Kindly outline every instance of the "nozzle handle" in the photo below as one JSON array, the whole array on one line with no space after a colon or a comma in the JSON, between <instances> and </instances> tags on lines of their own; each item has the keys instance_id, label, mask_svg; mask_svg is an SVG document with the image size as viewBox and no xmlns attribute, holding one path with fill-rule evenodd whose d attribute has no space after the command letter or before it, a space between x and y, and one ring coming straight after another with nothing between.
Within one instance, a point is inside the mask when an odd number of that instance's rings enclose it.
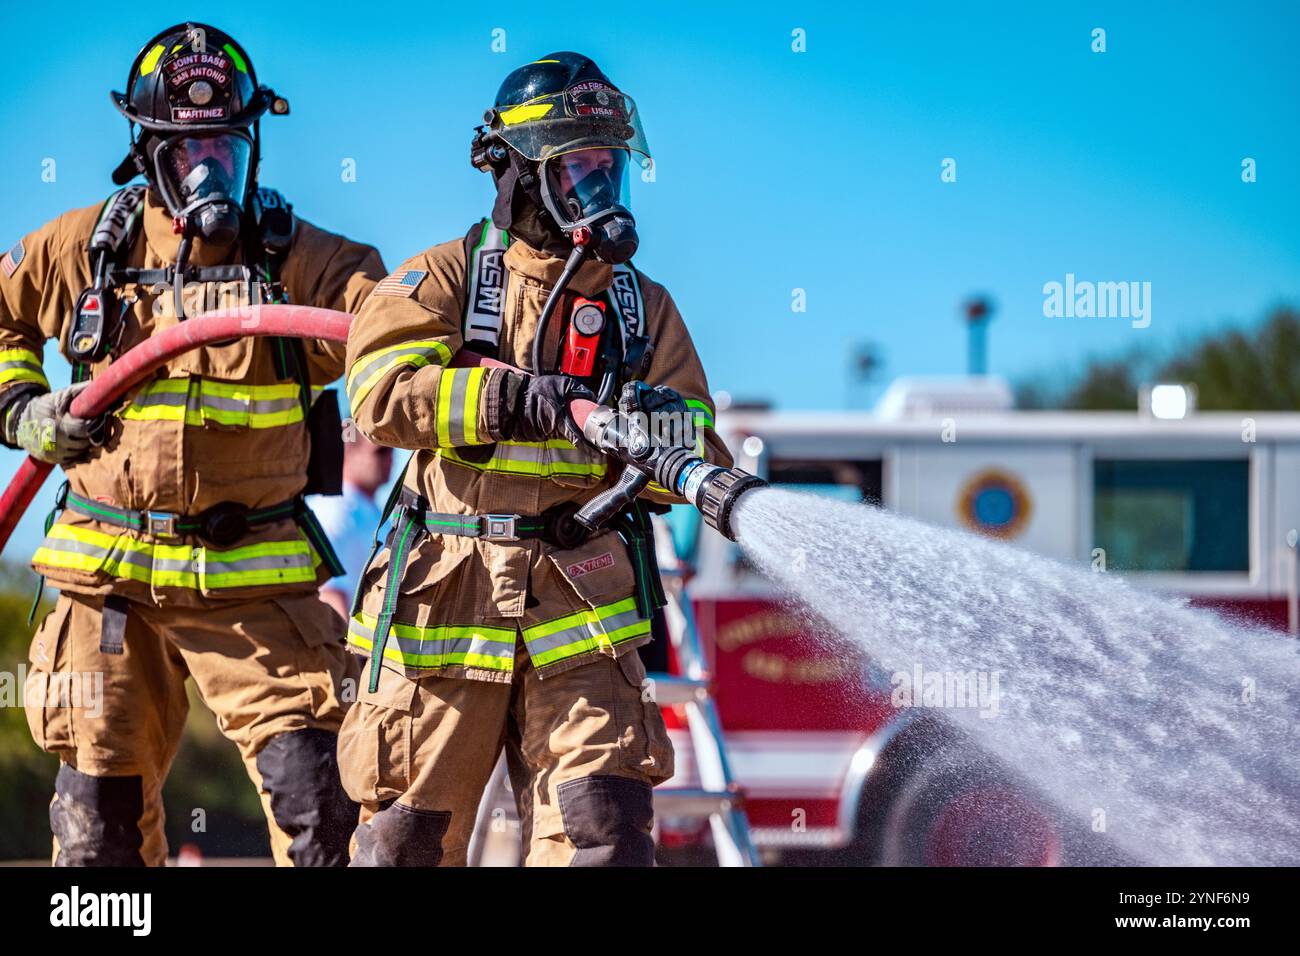
<instances>
[{"instance_id":1,"label":"nozzle handle","mask_svg":"<svg viewBox=\"0 0 1300 956\"><path fill-rule=\"evenodd\" d=\"M593 498L574 515L574 520L584 528L593 532L602 526L632 502L636 497L650 483L650 477L642 471L630 465L624 467L615 485Z\"/></svg>"}]
</instances>

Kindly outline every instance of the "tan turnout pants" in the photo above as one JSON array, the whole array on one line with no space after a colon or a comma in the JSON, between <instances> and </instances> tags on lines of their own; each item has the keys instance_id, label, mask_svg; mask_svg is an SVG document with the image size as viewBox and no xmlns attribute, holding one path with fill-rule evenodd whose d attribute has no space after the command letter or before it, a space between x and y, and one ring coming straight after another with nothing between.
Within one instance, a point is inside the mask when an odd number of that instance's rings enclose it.
<instances>
[{"instance_id":1,"label":"tan turnout pants","mask_svg":"<svg viewBox=\"0 0 1300 956\"><path fill-rule=\"evenodd\" d=\"M363 673L357 705L350 710L339 736L340 769L347 794L363 806L351 865L464 866L480 799L504 747L521 821L526 865L649 865L653 861L651 788L673 775L673 754L660 711L645 683L645 670L634 648L617 659L602 657L540 680L519 640L510 684L432 676L413 680L385 666L376 693L370 694L368 676Z\"/></svg>"},{"instance_id":2,"label":"tan turnout pants","mask_svg":"<svg viewBox=\"0 0 1300 956\"><path fill-rule=\"evenodd\" d=\"M92 861L106 843L109 862L121 862L120 847L136 839L143 863L161 866L167 856L161 790L178 748L188 709L185 682L191 676L203 701L215 713L221 732L238 746L249 775L261 795L277 864L321 865L321 828L347 826L340 839L343 855L356 813L337 785L320 777L334 775L335 735L346 709L341 688L345 676L356 680L356 663L343 647L345 624L315 593L284 596L201 609L169 608L130 603L121 654L104 653L100 647L103 599L64 593L32 639L26 697L29 726L37 745L62 759L51 812L56 863L60 863L60 827L96 846L82 854ZM291 835L277 820L310 819L315 814L316 823ZM139 834L123 836L137 810ZM274 788L263 780L264 772L285 783ZM282 795L273 813L273 790ZM84 798L86 807L70 807Z\"/></svg>"}]
</instances>

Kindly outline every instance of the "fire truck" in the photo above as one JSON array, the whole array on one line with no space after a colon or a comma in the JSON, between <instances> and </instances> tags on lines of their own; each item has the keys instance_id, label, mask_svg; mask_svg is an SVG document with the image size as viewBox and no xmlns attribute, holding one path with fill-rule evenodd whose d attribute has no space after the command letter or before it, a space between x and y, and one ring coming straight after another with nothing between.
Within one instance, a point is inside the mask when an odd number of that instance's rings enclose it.
<instances>
[{"instance_id":1,"label":"fire truck","mask_svg":"<svg viewBox=\"0 0 1300 956\"><path fill-rule=\"evenodd\" d=\"M734 406L719 413L718 428L741 467L778 486L893 510L935 524L992 536L1058 560L1128 577L1135 583L1268 627L1297 631L1296 530L1300 522L1300 415L1276 413L1198 413L1175 394L1130 413L1014 411L1009 388L997 378L896 381L873 412L786 412ZM730 772L743 795L752 843L765 863L988 864L1047 865L1072 862L1071 838L1014 772L976 749L941 718L892 705L888 683L872 675L870 663L834 655L736 545L702 525L695 510L682 507L669 516L673 554L665 563L681 574L711 686ZM668 859L711 849L717 834L666 808L661 814L661 846ZM695 745L677 706L664 707L678 753L678 775L667 787L700 787Z\"/></svg>"}]
</instances>

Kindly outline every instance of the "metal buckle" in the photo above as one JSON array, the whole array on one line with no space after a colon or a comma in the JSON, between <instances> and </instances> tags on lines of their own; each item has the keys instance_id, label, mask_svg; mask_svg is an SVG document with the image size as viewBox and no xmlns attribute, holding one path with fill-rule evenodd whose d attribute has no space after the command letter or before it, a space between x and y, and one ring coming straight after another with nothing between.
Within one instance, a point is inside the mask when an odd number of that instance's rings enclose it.
<instances>
[{"instance_id":1,"label":"metal buckle","mask_svg":"<svg viewBox=\"0 0 1300 956\"><path fill-rule=\"evenodd\" d=\"M487 514L482 516L484 525L479 537L490 540L519 540L516 525L519 516L512 514Z\"/></svg>"},{"instance_id":2,"label":"metal buckle","mask_svg":"<svg viewBox=\"0 0 1300 956\"><path fill-rule=\"evenodd\" d=\"M177 537L176 528L177 515L173 513L145 511L147 529L148 533L157 537Z\"/></svg>"}]
</instances>

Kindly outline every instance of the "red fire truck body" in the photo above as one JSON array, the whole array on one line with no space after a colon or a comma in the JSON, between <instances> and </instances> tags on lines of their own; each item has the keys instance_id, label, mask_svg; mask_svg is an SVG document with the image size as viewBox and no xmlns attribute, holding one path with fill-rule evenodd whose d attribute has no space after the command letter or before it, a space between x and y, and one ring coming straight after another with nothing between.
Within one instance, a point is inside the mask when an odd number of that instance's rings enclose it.
<instances>
[{"instance_id":1,"label":"red fire truck body","mask_svg":"<svg viewBox=\"0 0 1300 956\"><path fill-rule=\"evenodd\" d=\"M886 415L730 410L719 415L719 428L741 467L779 486L877 505L938 525L961 527L1100 572L1125 574L1139 584L1272 627L1294 627L1295 580L1294 528L1300 527L1300 414L1198 414L1170 422L1132 413L1022 412L975 401L960 393ZM809 618L787 605L736 545L707 528L685 507L672 515L674 545L691 576L688 586L700 636L711 662L728 755L746 799L754 840L768 861L912 863L1057 863L1071 855L1036 799L1008 772L952 736L943 720L891 705L889 684L869 677L870 662L851 659L819 638ZM679 759L677 785L692 786L691 746L670 713ZM698 829L667 819L662 828L666 847L705 838Z\"/></svg>"}]
</instances>

